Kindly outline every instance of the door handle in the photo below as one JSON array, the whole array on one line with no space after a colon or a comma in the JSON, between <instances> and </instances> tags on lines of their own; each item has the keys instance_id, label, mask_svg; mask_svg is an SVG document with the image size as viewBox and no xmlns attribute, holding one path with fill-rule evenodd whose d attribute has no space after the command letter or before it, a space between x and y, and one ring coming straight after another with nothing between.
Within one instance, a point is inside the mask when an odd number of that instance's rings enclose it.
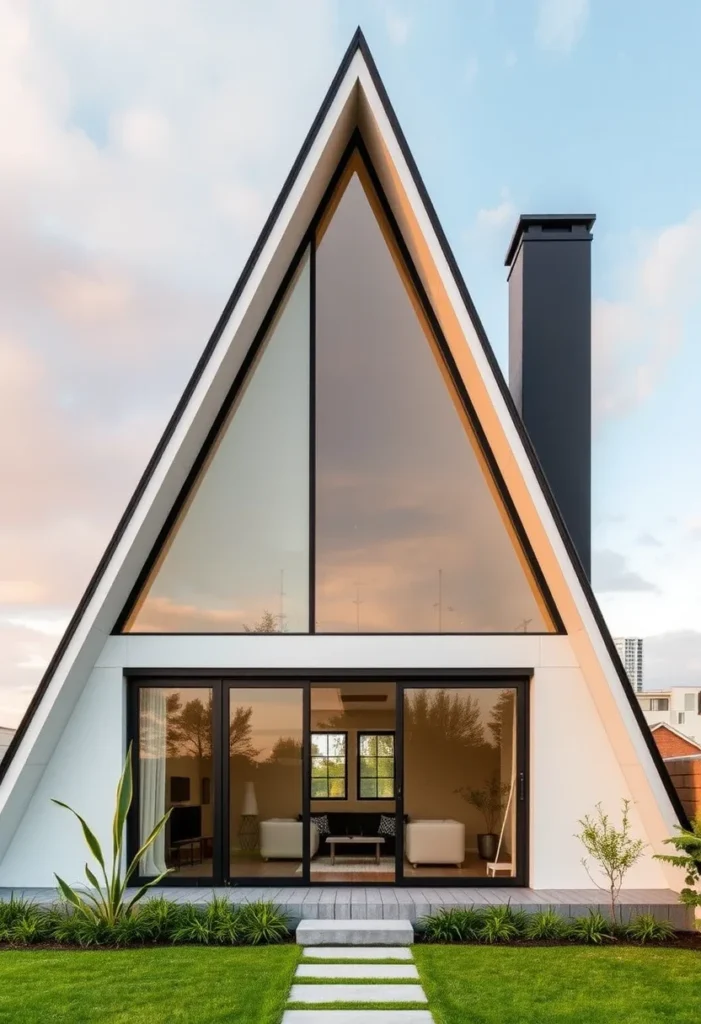
<instances>
[{"instance_id":1,"label":"door handle","mask_svg":"<svg viewBox=\"0 0 701 1024\"><path fill-rule=\"evenodd\" d=\"M519 799L522 803L525 799L525 773L521 772L519 774Z\"/></svg>"}]
</instances>

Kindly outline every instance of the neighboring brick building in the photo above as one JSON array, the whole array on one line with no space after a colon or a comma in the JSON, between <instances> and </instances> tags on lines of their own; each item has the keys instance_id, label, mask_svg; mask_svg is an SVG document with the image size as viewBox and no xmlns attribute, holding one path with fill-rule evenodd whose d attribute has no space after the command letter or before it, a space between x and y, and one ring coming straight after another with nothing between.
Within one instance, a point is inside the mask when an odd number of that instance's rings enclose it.
<instances>
[{"instance_id":1,"label":"neighboring brick building","mask_svg":"<svg viewBox=\"0 0 701 1024\"><path fill-rule=\"evenodd\" d=\"M687 757L666 759L665 762L683 805L690 818L701 815L701 753L695 756Z\"/></svg>"},{"instance_id":2,"label":"neighboring brick building","mask_svg":"<svg viewBox=\"0 0 701 1024\"><path fill-rule=\"evenodd\" d=\"M701 745L670 726L663 723L658 723L651 728L657 746L663 758L680 757L701 755Z\"/></svg>"}]
</instances>

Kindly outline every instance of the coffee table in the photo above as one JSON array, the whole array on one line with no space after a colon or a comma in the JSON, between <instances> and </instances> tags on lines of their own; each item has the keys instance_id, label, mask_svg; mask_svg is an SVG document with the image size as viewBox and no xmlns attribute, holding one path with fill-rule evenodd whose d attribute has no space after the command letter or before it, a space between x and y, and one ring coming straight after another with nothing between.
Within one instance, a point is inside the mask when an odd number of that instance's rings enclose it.
<instances>
[{"instance_id":1,"label":"coffee table","mask_svg":"<svg viewBox=\"0 0 701 1024\"><path fill-rule=\"evenodd\" d=\"M380 862L380 848L385 842L384 837L374 836L328 836L326 841L330 848L331 852L331 864L335 865L335 844L365 845L375 844L376 849L375 859L378 866Z\"/></svg>"}]
</instances>

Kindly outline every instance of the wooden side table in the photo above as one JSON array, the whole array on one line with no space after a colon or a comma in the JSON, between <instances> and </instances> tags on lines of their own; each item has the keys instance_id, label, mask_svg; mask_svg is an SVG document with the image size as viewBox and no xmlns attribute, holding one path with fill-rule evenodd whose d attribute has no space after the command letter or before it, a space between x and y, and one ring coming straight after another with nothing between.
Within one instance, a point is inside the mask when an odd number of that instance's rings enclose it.
<instances>
[{"instance_id":1,"label":"wooden side table","mask_svg":"<svg viewBox=\"0 0 701 1024\"><path fill-rule=\"evenodd\" d=\"M240 848L245 851L252 851L257 849L259 844L258 815L242 815L238 835L240 843Z\"/></svg>"}]
</instances>

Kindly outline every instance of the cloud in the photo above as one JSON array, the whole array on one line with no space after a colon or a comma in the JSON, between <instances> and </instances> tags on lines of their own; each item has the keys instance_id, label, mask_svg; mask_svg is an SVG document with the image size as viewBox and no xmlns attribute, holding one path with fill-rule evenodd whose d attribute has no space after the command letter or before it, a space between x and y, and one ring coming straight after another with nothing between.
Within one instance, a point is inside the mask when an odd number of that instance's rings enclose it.
<instances>
[{"instance_id":1,"label":"cloud","mask_svg":"<svg viewBox=\"0 0 701 1024\"><path fill-rule=\"evenodd\" d=\"M649 636L644 639L644 684L646 688L662 688L672 685L701 686L701 632L694 630L679 630Z\"/></svg>"},{"instance_id":2,"label":"cloud","mask_svg":"<svg viewBox=\"0 0 701 1024\"><path fill-rule=\"evenodd\" d=\"M490 231L499 231L508 226L515 225L517 215L516 208L512 200L508 189L503 188L501 192L501 201L496 206L489 208L482 208L477 212L476 222L478 229Z\"/></svg>"},{"instance_id":3,"label":"cloud","mask_svg":"<svg viewBox=\"0 0 701 1024\"><path fill-rule=\"evenodd\" d=\"M542 49L563 54L569 53L583 35L589 15L589 0L538 0L536 32L536 41Z\"/></svg>"},{"instance_id":4,"label":"cloud","mask_svg":"<svg viewBox=\"0 0 701 1024\"><path fill-rule=\"evenodd\" d=\"M411 29L412 24L411 19L408 15L404 15L389 7L385 12L385 23L388 36L392 45L399 47L403 46L407 42Z\"/></svg>"},{"instance_id":5,"label":"cloud","mask_svg":"<svg viewBox=\"0 0 701 1024\"><path fill-rule=\"evenodd\" d=\"M658 592L659 588L653 583L643 578L640 574L629 568L626 557L621 554L608 549L593 551L593 584L595 591L600 593L621 592Z\"/></svg>"},{"instance_id":6,"label":"cloud","mask_svg":"<svg viewBox=\"0 0 701 1024\"><path fill-rule=\"evenodd\" d=\"M592 335L593 413L595 422L625 415L645 401L664 378L666 367L682 345L686 321L691 310L699 304L698 280L701 275L701 210L695 210L681 223L667 227L639 244L638 259L634 262L626 295L617 301L598 299L593 303Z\"/></svg>"},{"instance_id":7,"label":"cloud","mask_svg":"<svg viewBox=\"0 0 701 1024\"><path fill-rule=\"evenodd\" d=\"M308 129L338 60L333 0L307 0L303 10L282 0L255 6L242 0L215 0L204 6L160 0L124 0L118 7L65 0L33 5L7 0L0 4L0 214L0 562L0 722L14 723L27 703L56 642L57 623L66 622L88 580L238 276L239 271Z\"/></svg>"},{"instance_id":8,"label":"cloud","mask_svg":"<svg viewBox=\"0 0 701 1024\"><path fill-rule=\"evenodd\" d=\"M637 543L643 546L658 548L664 547L661 541L649 532L642 532L637 539Z\"/></svg>"}]
</instances>

